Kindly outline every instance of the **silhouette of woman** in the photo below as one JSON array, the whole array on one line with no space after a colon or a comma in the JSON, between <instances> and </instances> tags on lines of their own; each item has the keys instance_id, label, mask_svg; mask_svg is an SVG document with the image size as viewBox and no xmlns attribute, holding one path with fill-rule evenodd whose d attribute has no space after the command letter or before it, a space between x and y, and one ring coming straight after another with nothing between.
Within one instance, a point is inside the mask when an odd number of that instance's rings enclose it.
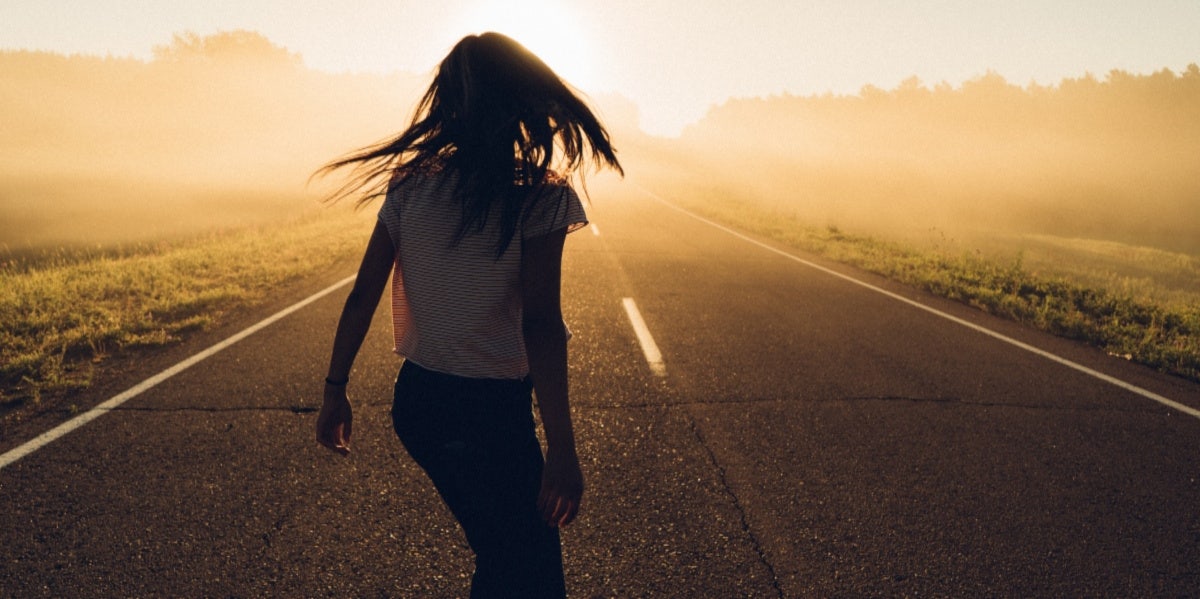
<instances>
[{"instance_id":1,"label":"silhouette of woman","mask_svg":"<svg viewBox=\"0 0 1200 599\"><path fill-rule=\"evenodd\" d=\"M351 176L333 199L363 192L359 205L378 197L385 198L337 328L316 430L317 442L340 453L349 453L353 411L346 391L351 367L390 275L395 351L405 358L395 383L392 417L395 431L412 458L423 468L462 527L476 558L471 597L563 597L565 593L558 529L577 517L583 488L568 403L566 332L560 309L560 264L565 235L587 223L581 202L566 177L589 163L622 171L606 130L592 112L547 65L514 40L494 32L462 38L442 61L408 128L396 137L326 165L319 173L350 166ZM546 440L545 456L536 437L530 393L535 391Z\"/></svg>"}]
</instances>

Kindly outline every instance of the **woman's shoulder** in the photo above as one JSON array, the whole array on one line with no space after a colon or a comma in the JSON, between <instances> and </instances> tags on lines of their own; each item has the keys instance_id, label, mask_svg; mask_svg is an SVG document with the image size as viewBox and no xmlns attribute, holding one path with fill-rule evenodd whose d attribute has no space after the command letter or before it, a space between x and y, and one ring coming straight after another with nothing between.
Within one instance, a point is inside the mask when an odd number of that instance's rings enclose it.
<instances>
[{"instance_id":1,"label":"woman's shoulder","mask_svg":"<svg viewBox=\"0 0 1200 599\"><path fill-rule=\"evenodd\" d=\"M548 170L545 175L543 181L543 186L556 187L571 187L571 183L570 178L565 175L552 170Z\"/></svg>"},{"instance_id":2,"label":"woman's shoulder","mask_svg":"<svg viewBox=\"0 0 1200 599\"><path fill-rule=\"evenodd\" d=\"M535 193L536 198L535 203L539 203L548 199L558 202L564 202L577 201L577 195L573 186L570 178L549 170Z\"/></svg>"},{"instance_id":3,"label":"woman's shoulder","mask_svg":"<svg viewBox=\"0 0 1200 599\"><path fill-rule=\"evenodd\" d=\"M524 238L537 237L559 229L565 229L569 232L577 229L587 223L587 217L579 197L567 178L557 177L553 180L547 177L543 182L536 196L527 207L523 221L522 234Z\"/></svg>"},{"instance_id":4,"label":"woman's shoulder","mask_svg":"<svg viewBox=\"0 0 1200 599\"><path fill-rule=\"evenodd\" d=\"M456 178L455 173L449 169L423 167L418 169L399 169L394 172L389 183L387 197L395 202L399 202L415 195L424 196L434 194L448 190L453 190Z\"/></svg>"}]
</instances>

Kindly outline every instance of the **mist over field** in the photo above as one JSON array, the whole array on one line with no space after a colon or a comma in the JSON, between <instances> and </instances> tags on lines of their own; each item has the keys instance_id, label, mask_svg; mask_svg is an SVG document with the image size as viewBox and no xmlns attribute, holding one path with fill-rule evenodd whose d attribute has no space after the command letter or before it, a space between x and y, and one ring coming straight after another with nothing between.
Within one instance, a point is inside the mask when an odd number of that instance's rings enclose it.
<instances>
[{"instance_id":1,"label":"mist over field","mask_svg":"<svg viewBox=\"0 0 1200 599\"><path fill-rule=\"evenodd\" d=\"M1178 74L1169 70L1143 75L1120 72L1064 80L1054 86L1017 86L989 73L958 87L908 80L892 91L866 85L858 95L733 99L715 108L676 139L655 138L637 132L637 107L615 95L592 98L609 125L631 178L687 200L730 199L792 214L815 225L910 239L934 236L992 240L1034 234L1116 242L1200 255L1200 70L1193 63ZM313 208L325 186L304 187L309 174L325 161L402 128L426 83L429 74L329 74L307 68L300 57L253 32L235 31L204 37L185 34L158 48L152 61L16 51L0 52L0 247L12 252L45 247L149 240L284 218Z\"/></svg>"},{"instance_id":2,"label":"mist over field","mask_svg":"<svg viewBox=\"0 0 1200 599\"><path fill-rule=\"evenodd\" d=\"M1200 255L1200 69L1194 63L1178 74L1165 69L1145 76L1114 71L1100 79L1092 76L1065 80L1054 86L1017 86L990 72L957 88L942 84L931 88L912 78L890 92L867 85L858 96L783 97L735 99L711 110L704 120L686 129L681 139L657 145L653 154L659 163L676 169L653 174L665 185L688 186L695 193L727 196L795 214L820 226L831 225L879 235L926 236L932 228L952 235L1039 234L1093 238Z\"/></svg>"},{"instance_id":3,"label":"mist over field","mask_svg":"<svg viewBox=\"0 0 1200 599\"><path fill-rule=\"evenodd\" d=\"M304 186L312 171L333 157L376 140L404 123L425 79L415 75L327 74L306 68L299 57L251 32L230 32L202 38L192 35L176 36L171 44L157 48L152 61L18 51L0 53L0 206L0 243L11 251L49 246L141 241L288 218L315 206L323 186Z\"/></svg>"}]
</instances>

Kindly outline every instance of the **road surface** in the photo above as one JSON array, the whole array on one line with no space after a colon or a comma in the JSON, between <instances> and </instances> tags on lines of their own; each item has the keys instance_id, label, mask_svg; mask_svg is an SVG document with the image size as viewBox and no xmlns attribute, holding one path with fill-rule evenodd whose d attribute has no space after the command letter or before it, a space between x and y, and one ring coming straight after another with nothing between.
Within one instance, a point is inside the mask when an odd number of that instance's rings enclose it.
<instances>
[{"instance_id":1,"label":"road surface","mask_svg":"<svg viewBox=\"0 0 1200 599\"><path fill-rule=\"evenodd\" d=\"M571 235L564 264L565 310L571 329L573 404L588 487L582 517L564 533L568 587L574 597L931 597L1199 596L1200 585L1200 420L1067 366L748 242L657 201L631 183L596 195L589 212L596 226ZM353 373L351 392L357 407L353 454L346 460L316 446L311 433L332 334L346 289L327 295L0 470L0 595L16 597L259 596L460 597L467 593L471 557L454 521L389 430L390 385L400 362L391 352L387 307L382 307ZM1197 409L1200 387L788 249L788 252ZM353 272L345 263L294 286L258 311L145 360L79 399L83 410ZM662 356L660 372L649 364L626 310L630 298ZM5 441L5 452L40 431L32 429Z\"/></svg>"}]
</instances>

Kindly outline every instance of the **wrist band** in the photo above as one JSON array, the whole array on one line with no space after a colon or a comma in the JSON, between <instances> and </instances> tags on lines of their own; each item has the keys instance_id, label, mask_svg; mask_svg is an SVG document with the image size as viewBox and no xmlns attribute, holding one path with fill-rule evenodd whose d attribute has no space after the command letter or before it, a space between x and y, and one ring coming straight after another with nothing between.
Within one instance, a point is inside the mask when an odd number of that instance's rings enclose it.
<instances>
[{"instance_id":1,"label":"wrist band","mask_svg":"<svg viewBox=\"0 0 1200 599\"><path fill-rule=\"evenodd\" d=\"M347 385L349 381L348 377L340 381L336 381L332 380L327 376L325 379L325 384L333 386L343 386Z\"/></svg>"}]
</instances>

